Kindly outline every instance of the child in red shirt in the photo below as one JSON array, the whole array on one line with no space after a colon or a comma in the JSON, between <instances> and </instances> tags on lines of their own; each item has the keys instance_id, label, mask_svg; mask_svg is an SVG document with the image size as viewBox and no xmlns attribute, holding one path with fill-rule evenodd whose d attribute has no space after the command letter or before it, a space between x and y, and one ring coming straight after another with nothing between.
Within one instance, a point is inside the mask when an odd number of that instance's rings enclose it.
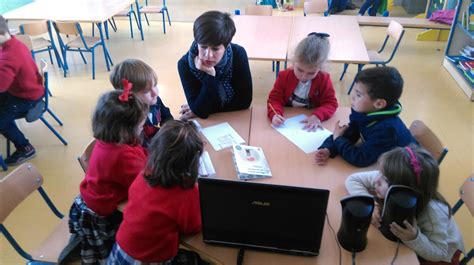
<instances>
[{"instance_id":1,"label":"child in red shirt","mask_svg":"<svg viewBox=\"0 0 474 265\"><path fill-rule=\"evenodd\" d=\"M42 82L42 78L28 48L21 42L9 33L6 20L0 14L0 133L3 135L15 145L16 150L11 156L5 159L6 165L16 165L32 158L36 155L35 150L16 125L15 120L20 118L24 118L30 109L36 106L37 102L41 100L45 90Z\"/></svg>"},{"instance_id":2,"label":"child in red shirt","mask_svg":"<svg viewBox=\"0 0 474 265\"><path fill-rule=\"evenodd\" d=\"M145 170L138 176L129 189L129 199L124 211L124 219L117 233L116 242L108 260L108 265L145 264L199 264L190 261L190 257L195 260L199 260L199 255L179 249L179 238L181 234L193 234L201 231L201 219L198 188L195 182L198 176L199 158L203 150L203 142L193 123L181 121L168 121L153 138L150 147L150 155Z\"/></svg>"},{"instance_id":3,"label":"child in red shirt","mask_svg":"<svg viewBox=\"0 0 474 265\"><path fill-rule=\"evenodd\" d=\"M329 35L325 33L317 33L313 32L300 42L296 48L294 58L294 67L280 72L272 90L269 95L267 103L267 111L268 117L274 126L279 126L283 124L285 120L283 116L284 112L283 106L314 108L313 113L306 119L301 122L305 123L304 129L313 131L322 126L321 122L331 117L337 109L338 105L331 79L329 73L321 71L321 67L327 59L329 51Z\"/></svg>"},{"instance_id":4,"label":"child in red shirt","mask_svg":"<svg viewBox=\"0 0 474 265\"><path fill-rule=\"evenodd\" d=\"M92 122L93 135L96 140L84 179L80 185L80 194L76 198L70 210L69 219L70 232L80 238L81 244L81 254L82 264L104 264L115 241L115 234L122 220L122 213L117 210L119 204L127 199L129 187L136 177L138 173L142 171L146 164L147 152L141 145L141 133L149 107L131 94L131 85L124 80L125 91L113 91L103 94L100 98L93 115Z\"/></svg>"}]
</instances>

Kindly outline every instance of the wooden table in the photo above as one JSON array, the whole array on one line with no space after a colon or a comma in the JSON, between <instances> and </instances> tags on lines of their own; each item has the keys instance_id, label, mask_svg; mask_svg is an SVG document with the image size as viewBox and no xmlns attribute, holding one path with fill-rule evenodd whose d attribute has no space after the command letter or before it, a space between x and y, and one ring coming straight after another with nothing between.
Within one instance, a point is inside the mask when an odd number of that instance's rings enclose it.
<instances>
[{"instance_id":1,"label":"wooden table","mask_svg":"<svg viewBox=\"0 0 474 265\"><path fill-rule=\"evenodd\" d=\"M288 58L291 58L292 54L298 43L310 33L313 32L322 32L330 34L329 41L331 46L328 58L328 61L340 63L366 64L369 60L366 47L360 29L359 25L355 17L351 16L336 16L320 17L312 16L310 17L295 17L288 49Z\"/></svg>"},{"instance_id":2,"label":"wooden table","mask_svg":"<svg viewBox=\"0 0 474 265\"><path fill-rule=\"evenodd\" d=\"M237 30L232 42L243 46L246 50L249 59L254 60L277 61L286 61L287 50L293 22L293 17L273 16L252 16L238 15L233 17L234 22Z\"/></svg>"},{"instance_id":3,"label":"wooden table","mask_svg":"<svg viewBox=\"0 0 474 265\"><path fill-rule=\"evenodd\" d=\"M401 24L403 27L408 28L433 29L446 30L450 30L451 26L446 24L438 23L428 20L430 19L422 18L396 17L389 17L367 16L357 16L356 18L360 26L381 26L386 27L391 23L389 22L393 20ZM342 17L342 15L338 15L334 17Z\"/></svg>"},{"instance_id":4,"label":"wooden table","mask_svg":"<svg viewBox=\"0 0 474 265\"><path fill-rule=\"evenodd\" d=\"M319 166L314 163L313 154L306 154L271 127L266 114L266 108L262 106L252 107L249 144L255 146L259 146L263 148L274 177L267 179L256 180L260 182L296 186L330 189L329 203L327 211L331 225L337 233L340 224L341 212L340 199L347 195L344 183L347 176L357 171L367 170L368 169L357 169L338 157L329 160L326 166ZM338 246L326 220L319 257L303 257L249 250L245 252L244 264L337 264L339 257ZM356 264L389 264L395 254L397 244L385 239L377 229L370 227L368 234L368 244L366 250L356 254ZM182 242L194 250L205 254L224 264L236 264L237 249L205 244L202 240L202 234L194 236L183 238ZM397 258L395 264L419 264L413 251L402 245ZM335 115L330 119L322 124L331 131L337 121L347 122L350 108L339 108ZM236 180L236 176L234 167L231 161L227 161L224 166L218 169L224 174L217 173L220 178ZM309 113L309 111L298 108L290 108L285 110L286 116L290 117L303 112ZM220 158L214 153L210 155L215 167L219 161L231 160L227 153L223 153L226 157ZM351 254L342 248L342 264L351 264ZM223 114L218 118L236 118L235 116ZM226 120L212 121L218 123Z\"/></svg>"}]
</instances>

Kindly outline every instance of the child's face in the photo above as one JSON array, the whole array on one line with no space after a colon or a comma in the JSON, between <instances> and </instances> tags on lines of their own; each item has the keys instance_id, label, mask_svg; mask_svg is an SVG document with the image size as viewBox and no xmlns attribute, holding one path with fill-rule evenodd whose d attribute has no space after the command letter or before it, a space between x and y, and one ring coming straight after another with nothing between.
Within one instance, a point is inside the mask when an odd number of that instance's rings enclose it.
<instances>
[{"instance_id":1,"label":"child's face","mask_svg":"<svg viewBox=\"0 0 474 265\"><path fill-rule=\"evenodd\" d=\"M224 45L215 46L211 46L200 44L198 44L198 56L201 61L202 65L208 68L211 68L218 64L221 60L224 54L225 50L225 49Z\"/></svg>"},{"instance_id":2,"label":"child's face","mask_svg":"<svg viewBox=\"0 0 474 265\"><path fill-rule=\"evenodd\" d=\"M378 109L376 105L377 100L371 98L367 92L367 86L360 82L356 82L354 85L353 89L350 96L351 98L351 106L356 112L363 113L369 113L377 111Z\"/></svg>"},{"instance_id":3,"label":"child's face","mask_svg":"<svg viewBox=\"0 0 474 265\"><path fill-rule=\"evenodd\" d=\"M135 93L136 97L149 106L151 106L157 103L158 91L158 87L156 84L149 90L147 90L145 89L141 91Z\"/></svg>"},{"instance_id":4,"label":"child's face","mask_svg":"<svg viewBox=\"0 0 474 265\"><path fill-rule=\"evenodd\" d=\"M387 180L385 176L381 173L380 173L375 182L375 193L376 197L381 198L379 199L384 199L388 189L389 185Z\"/></svg>"},{"instance_id":5,"label":"child's face","mask_svg":"<svg viewBox=\"0 0 474 265\"><path fill-rule=\"evenodd\" d=\"M302 82L306 82L315 78L318 73L320 69L319 66L302 64L302 63L295 62L294 67L294 73L298 80Z\"/></svg>"}]
</instances>

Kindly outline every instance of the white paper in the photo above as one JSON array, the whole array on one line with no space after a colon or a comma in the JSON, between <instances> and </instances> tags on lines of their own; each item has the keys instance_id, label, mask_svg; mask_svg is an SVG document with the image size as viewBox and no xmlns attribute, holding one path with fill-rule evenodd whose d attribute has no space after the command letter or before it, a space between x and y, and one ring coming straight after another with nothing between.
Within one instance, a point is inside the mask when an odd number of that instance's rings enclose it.
<instances>
[{"instance_id":1,"label":"white paper","mask_svg":"<svg viewBox=\"0 0 474 265\"><path fill-rule=\"evenodd\" d=\"M302 113L301 115L295 116L291 118L286 119L284 124L280 126L272 126L280 133L306 153L310 153L315 151L319 148L326 138L332 134L328 129L322 129L318 128L315 132L309 132L303 129L305 124L300 122L308 117Z\"/></svg>"},{"instance_id":2,"label":"white paper","mask_svg":"<svg viewBox=\"0 0 474 265\"><path fill-rule=\"evenodd\" d=\"M231 127L229 123L225 122L220 124L201 129L201 131L206 138L216 151L229 147L233 146L235 144L241 144L245 142L241 136Z\"/></svg>"},{"instance_id":3,"label":"white paper","mask_svg":"<svg viewBox=\"0 0 474 265\"><path fill-rule=\"evenodd\" d=\"M206 151L204 151L201 156L199 160L199 175L202 177L211 177L215 175L215 173L216 173L211 160L208 152Z\"/></svg>"}]
</instances>

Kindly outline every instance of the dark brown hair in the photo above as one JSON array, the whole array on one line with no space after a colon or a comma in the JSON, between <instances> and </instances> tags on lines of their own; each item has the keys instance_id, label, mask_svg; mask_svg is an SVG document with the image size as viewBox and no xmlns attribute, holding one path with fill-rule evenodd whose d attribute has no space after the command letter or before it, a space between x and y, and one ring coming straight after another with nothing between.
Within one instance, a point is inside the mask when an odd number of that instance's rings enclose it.
<instances>
[{"instance_id":1,"label":"dark brown hair","mask_svg":"<svg viewBox=\"0 0 474 265\"><path fill-rule=\"evenodd\" d=\"M0 35L4 35L5 33L9 33L8 25L6 20L1 14L0 16Z\"/></svg>"},{"instance_id":2,"label":"dark brown hair","mask_svg":"<svg viewBox=\"0 0 474 265\"><path fill-rule=\"evenodd\" d=\"M384 67L376 67L365 69L361 71L356 75L355 82L360 82L367 87L367 92L371 99L383 99L387 102L387 106L392 106L398 101L401 96L404 82L402 77L397 69L393 67L386 66Z\"/></svg>"},{"instance_id":3,"label":"dark brown hair","mask_svg":"<svg viewBox=\"0 0 474 265\"><path fill-rule=\"evenodd\" d=\"M236 31L235 25L232 19L228 13L223 13L219 11L207 11L201 15L195 20L193 28L193 32L195 41L199 44L213 46L218 46L222 44L225 48L230 43Z\"/></svg>"},{"instance_id":4,"label":"dark brown hair","mask_svg":"<svg viewBox=\"0 0 474 265\"><path fill-rule=\"evenodd\" d=\"M450 206L442 195L438 192L439 172L439 167L437 162L428 151L415 145L410 146L421 167L420 182L418 186L416 174L411 163L411 158L409 153L405 148L399 147L383 154L379 159L379 167L381 172L386 178L389 185L404 185L413 188L419 195L417 207L417 217L426 207L430 200L437 200L447 205L449 209L449 212L451 212Z\"/></svg>"},{"instance_id":5,"label":"dark brown hair","mask_svg":"<svg viewBox=\"0 0 474 265\"><path fill-rule=\"evenodd\" d=\"M112 85L115 89L123 90L122 79L126 79L133 84L132 89L133 92L140 92L144 90L149 90L157 84L157 74L149 65L142 61L137 59L128 59L120 63L115 66L112 71L109 78Z\"/></svg>"},{"instance_id":6,"label":"dark brown hair","mask_svg":"<svg viewBox=\"0 0 474 265\"><path fill-rule=\"evenodd\" d=\"M111 91L102 95L99 99L92 118L92 128L94 138L106 142L111 143L135 145L141 143L141 138L138 132L138 125L145 119L148 112L148 106L132 96L125 102L120 101L119 98L123 91Z\"/></svg>"},{"instance_id":7,"label":"dark brown hair","mask_svg":"<svg viewBox=\"0 0 474 265\"><path fill-rule=\"evenodd\" d=\"M197 129L191 121L187 122L176 120L171 120L166 123L153 138L149 149L150 152L145 170L144 176L148 184L152 186L160 185L165 188L169 188L178 185L185 189L193 187L198 176L199 159L203 151L204 144Z\"/></svg>"}]
</instances>

